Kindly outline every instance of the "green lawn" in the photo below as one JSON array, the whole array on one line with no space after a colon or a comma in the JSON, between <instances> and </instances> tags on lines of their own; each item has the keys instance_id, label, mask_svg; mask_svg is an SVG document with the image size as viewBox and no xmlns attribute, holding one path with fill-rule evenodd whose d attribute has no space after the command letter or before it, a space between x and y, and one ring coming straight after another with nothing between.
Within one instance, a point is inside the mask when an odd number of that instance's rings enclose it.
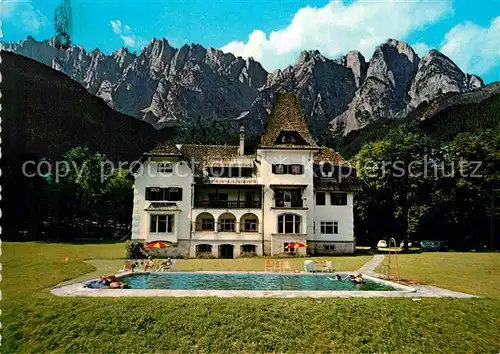
<instances>
[{"instance_id":1,"label":"green lawn","mask_svg":"<svg viewBox=\"0 0 500 354\"><path fill-rule=\"evenodd\" d=\"M176 264L176 269L181 270L198 270L221 271L265 271L265 258L258 257L260 258L242 258L233 260L231 259L209 259L211 260L200 259L178 260ZM331 257L315 258L316 261L324 260L331 261L336 270L349 271L354 271L358 269L369 260L372 258L369 256L348 256L346 257ZM289 258L287 259L292 269L297 269L304 270L304 260L313 259L300 257L301 258ZM272 262L276 261L272 258Z\"/></svg>"},{"instance_id":2,"label":"green lawn","mask_svg":"<svg viewBox=\"0 0 500 354\"><path fill-rule=\"evenodd\" d=\"M84 263L84 259L99 259L102 266L122 265L118 258L123 257L123 244L109 245L72 245L25 243L3 243L1 260L3 268L2 295L2 353L48 352L63 353L92 353L235 352L395 352L401 353L424 352L498 352L500 348L497 338L500 334L500 298L468 299L423 299L417 302L410 299L276 299L162 298L63 298L52 296L46 288L96 269L90 264ZM194 269L216 269L227 265L218 260L189 261L178 262ZM333 257L335 266L342 264L356 268L362 257ZM248 269L260 270L262 260L227 261L235 267L238 262ZM487 279L478 276L472 279L477 289L488 288ZM481 274L492 267L488 260L477 265L477 272ZM422 258L420 267L429 268L428 259ZM468 257L476 254L456 255L468 263ZM402 256L400 260L403 274L407 269ZM69 257L69 263L64 262L64 257ZM491 257L491 261L496 262L498 258Z\"/></svg>"},{"instance_id":3,"label":"green lawn","mask_svg":"<svg viewBox=\"0 0 500 354\"><path fill-rule=\"evenodd\" d=\"M429 252L431 253L411 254L402 254L398 255L398 259L401 278L435 286L446 288L457 291L484 296L495 297L500 298L500 253L466 253L444 252ZM394 264L395 256L391 256L391 263ZM395 268L392 267L391 275L395 275ZM382 272L381 266L376 271Z\"/></svg>"}]
</instances>

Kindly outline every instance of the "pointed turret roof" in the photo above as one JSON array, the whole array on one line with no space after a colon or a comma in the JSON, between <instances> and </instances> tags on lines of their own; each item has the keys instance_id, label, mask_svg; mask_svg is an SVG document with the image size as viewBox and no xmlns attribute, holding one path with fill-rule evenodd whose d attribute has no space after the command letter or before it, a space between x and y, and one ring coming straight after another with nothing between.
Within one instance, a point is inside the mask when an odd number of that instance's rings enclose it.
<instances>
[{"instance_id":1,"label":"pointed turret roof","mask_svg":"<svg viewBox=\"0 0 500 354\"><path fill-rule=\"evenodd\" d=\"M267 126L261 140L260 148L318 148L308 129L299 101L294 93L277 93L275 102L268 120ZM298 137L300 141L296 143L285 143L277 139L284 134L293 134Z\"/></svg>"}]
</instances>

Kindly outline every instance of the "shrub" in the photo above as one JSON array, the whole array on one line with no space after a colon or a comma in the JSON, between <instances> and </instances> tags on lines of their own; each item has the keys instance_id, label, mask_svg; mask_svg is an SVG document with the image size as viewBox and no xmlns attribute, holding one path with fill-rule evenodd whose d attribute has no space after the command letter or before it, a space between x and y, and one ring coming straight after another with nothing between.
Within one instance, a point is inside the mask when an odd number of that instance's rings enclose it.
<instances>
[{"instance_id":1,"label":"shrub","mask_svg":"<svg viewBox=\"0 0 500 354\"><path fill-rule=\"evenodd\" d=\"M251 252L243 252L240 254L240 258L246 258L257 257L257 253L253 251L249 251Z\"/></svg>"},{"instance_id":2,"label":"shrub","mask_svg":"<svg viewBox=\"0 0 500 354\"><path fill-rule=\"evenodd\" d=\"M216 259L216 256L209 252L200 252L196 254L196 258L207 259Z\"/></svg>"},{"instance_id":3,"label":"shrub","mask_svg":"<svg viewBox=\"0 0 500 354\"><path fill-rule=\"evenodd\" d=\"M125 244L126 256L126 258L131 259L141 259L145 258L145 254L142 248L143 247L143 243L141 241L137 240L127 240Z\"/></svg>"}]
</instances>

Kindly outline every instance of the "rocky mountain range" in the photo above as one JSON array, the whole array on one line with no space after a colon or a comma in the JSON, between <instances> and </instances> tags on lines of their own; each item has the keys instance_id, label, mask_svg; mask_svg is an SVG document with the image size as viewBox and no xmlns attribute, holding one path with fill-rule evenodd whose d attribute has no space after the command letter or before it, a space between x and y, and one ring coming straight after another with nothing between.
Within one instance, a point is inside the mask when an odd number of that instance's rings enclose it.
<instances>
[{"instance_id":1,"label":"rocky mountain range","mask_svg":"<svg viewBox=\"0 0 500 354\"><path fill-rule=\"evenodd\" d=\"M108 55L97 49L90 52L79 46L72 46L66 50L58 50L53 39L40 42L29 36L22 42L2 44L2 48L33 59L64 73L80 83L91 93L103 99L109 106L122 113L144 120L158 129L200 119L207 121L226 119L245 124L249 132L261 132L265 124L277 91L290 91L297 94L313 134L318 137L326 128L341 136L379 119L401 119L420 104L450 92L469 92L485 86L481 78L464 73L446 56L434 49L421 59L407 43L390 39L376 48L368 63L360 52L352 51L337 59L328 59L318 51L303 51L295 65L269 73L253 58L245 59L211 48L207 49L197 44L185 45L178 49L172 47L166 39L154 39L138 55L122 48Z\"/></svg>"}]
</instances>

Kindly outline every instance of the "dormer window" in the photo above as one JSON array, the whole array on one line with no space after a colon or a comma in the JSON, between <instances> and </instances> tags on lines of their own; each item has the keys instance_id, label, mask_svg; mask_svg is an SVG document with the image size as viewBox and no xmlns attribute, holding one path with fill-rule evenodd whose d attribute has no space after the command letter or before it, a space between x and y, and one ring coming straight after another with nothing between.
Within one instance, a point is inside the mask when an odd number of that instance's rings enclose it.
<instances>
[{"instance_id":1,"label":"dormer window","mask_svg":"<svg viewBox=\"0 0 500 354\"><path fill-rule=\"evenodd\" d=\"M329 163L325 163L321 165L322 171L322 176L325 177L332 177L333 175L333 166Z\"/></svg>"},{"instance_id":2,"label":"dormer window","mask_svg":"<svg viewBox=\"0 0 500 354\"><path fill-rule=\"evenodd\" d=\"M173 164L169 162L161 162L163 163L158 163L157 167L157 171L160 173L172 173L173 171Z\"/></svg>"},{"instance_id":3,"label":"dormer window","mask_svg":"<svg viewBox=\"0 0 500 354\"><path fill-rule=\"evenodd\" d=\"M296 140L294 136L290 135L283 135L281 141L282 143L289 144L291 143L292 144L296 143Z\"/></svg>"},{"instance_id":4,"label":"dormer window","mask_svg":"<svg viewBox=\"0 0 500 354\"><path fill-rule=\"evenodd\" d=\"M275 142L277 144L283 144L302 145L306 145L305 141L300 135L297 131L281 131L281 132L278 136Z\"/></svg>"}]
</instances>

